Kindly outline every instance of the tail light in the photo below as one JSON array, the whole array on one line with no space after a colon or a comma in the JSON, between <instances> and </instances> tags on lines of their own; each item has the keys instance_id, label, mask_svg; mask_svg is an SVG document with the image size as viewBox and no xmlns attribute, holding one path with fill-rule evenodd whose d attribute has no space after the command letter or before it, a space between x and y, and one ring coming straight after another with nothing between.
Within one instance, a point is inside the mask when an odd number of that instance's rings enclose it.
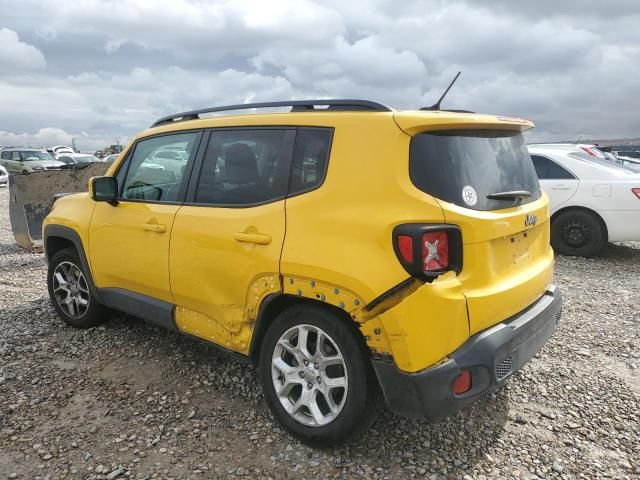
<instances>
[{"instance_id":1,"label":"tail light","mask_svg":"<svg viewBox=\"0 0 640 480\"><path fill-rule=\"evenodd\" d=\"M632 188L632 192L640 199L640 188Z\"/></svg>"},{"instance_id":2,"label":"tail light","mask_svg":"<svg viewBox=\"0 0 640 480\"><path fill-rule=\"evenodd\" d=\"M591 156L597 156L590 148L582 146L581 149Z\"/></svg>"},{"instance_id":3,"label":"tail light","mask_svg":"<svg viewBox=\"0 0 640 480\"><path fill-rule=\"evenodd\" d=\"M445 272L450 271L460 272L462 268L462 234L457 226L449 225L403 224L396 227L393 232L393 243L396 254L401 264L410 275L430 281Z\"/></svg>"}]
</instances>

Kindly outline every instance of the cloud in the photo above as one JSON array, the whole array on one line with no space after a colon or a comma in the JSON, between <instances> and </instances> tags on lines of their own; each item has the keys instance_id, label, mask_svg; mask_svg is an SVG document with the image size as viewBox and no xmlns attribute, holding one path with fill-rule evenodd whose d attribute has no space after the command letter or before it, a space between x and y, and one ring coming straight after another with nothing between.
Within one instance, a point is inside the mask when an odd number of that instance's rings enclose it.
<instances>
[{"instance_id":1,"label":"cloud","mask_svg":"<svg viewBox=\"0 0 640 480\"><path fill-rule=\"evenodd\" d=\"M0 45L0 56L11 50L15 69L0 69L0 129L16 132L36 132L45 125L104 138L131 136L161 116L193 108L250 101L316 97L359 97L375 99L399 108L414 108L434 103L458 69L464 72L442 106L531 118L537 123L536 139L559 138L637 136L640 129L640 32L640 6L637 2L581 0L527 2L444 0L365 0L346 2L339 0L262 1L258 0L154 0L85 0L74 2L27 0L18 3L0 0L4 27L0 34L8 37Z\"/></svg>"},{"instance_id":2,"label":"cloud","mask_svg":"<svg viewBox=\"0 0 640 480\"><path fill-rule=\"evenodd\" d=\"M39 49L27 43L20 41L18 34L14 31L7 28L0 28L0 63L5 74L9 74L28 70L43 69L46 64L45 57Z\"/></svg>"}]
</instances>

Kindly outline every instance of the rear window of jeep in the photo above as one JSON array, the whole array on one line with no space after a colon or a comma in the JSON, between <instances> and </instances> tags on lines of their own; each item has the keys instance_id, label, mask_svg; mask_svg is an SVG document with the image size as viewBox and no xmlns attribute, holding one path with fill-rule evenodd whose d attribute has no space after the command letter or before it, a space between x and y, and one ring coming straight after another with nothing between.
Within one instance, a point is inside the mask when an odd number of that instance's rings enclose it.
<instances>
[{"instance_id":1,"label":"rear window of jeep","mask_svg":"<svg viewBox=\"0 0 640 480\"><path fill-rule=\"evenodd\" d=\"M520 204L531 202L540 198L541 194L537 176L524 139L520 132L493 130L452 130L417 134L412 140L410 148L410 177L416 187L438 199L467 208L478 210L496 210L510 207L514 205L513 199L488 199L487 195L506 192L521 191L530 192L530 196L519 201Z\"/></svg>"}]
</instances>

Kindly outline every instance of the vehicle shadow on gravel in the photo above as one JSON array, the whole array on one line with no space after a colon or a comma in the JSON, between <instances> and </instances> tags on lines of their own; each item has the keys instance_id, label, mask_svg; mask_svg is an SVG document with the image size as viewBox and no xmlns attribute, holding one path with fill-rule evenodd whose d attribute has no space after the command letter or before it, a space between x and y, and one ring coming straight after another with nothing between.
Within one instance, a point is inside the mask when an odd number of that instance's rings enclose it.
<instances>
[{"instance_id":1,"label":"vehicle shadow on gravel","mask_svg":"<svg viewBox=\"0 0 640 480\"><path fill-rule=\"evenodd\" d=\"M393 468L400 461L404 463L413 460L421 464L444 465L444 459L454 460L463 468L473 467L480 459L486 460L487 452L497 449L496 444L509 420L509 408L507 392L502 388L450 418L435 424L397 416L384 409L369 431L356 441L325 450L327 454L356 456L363 462L375 467ZM141 332L155 336L153 340L159 353L165 350L173 352L171 369L162 375L161 382L165 390L171 389L173 382L182 384L179 388L183 390L190 381L170 372L192 372L194 383L204 375L214 383L216 400L200 395L194 404L206 419L208 413L222 405L232 415L238 415L238 425L248 409L255 408L257 420L271 426L271 433L282 440L281 445L299 443L282 431L266 407L254 368L225 354L213 346L178 334L166 333L161 329L134 318L117 318L106 325L107 330L133 330L126 336L132 344L125 348L134 350L143 349L147 339L142 338L136 333Z\"/></svg>"},{"instance_id":2,"label":"vehicle shadow on gravel","mask_svg":"<svg viewBox=\"0 0 640 480\"><path fill-rule=\"evenodd\" d=\"M410 449L413 457L421 462L438 466L445 459L451 459L464 468L473 467L480 459L486 459L488 452L496 449L496 444L509 420L507 394L502 388L460 412L438 423L434 423L397 416L385 409L368 434L365 435L351 447L360 450L366 459L373 464L381 462L392 463L397 456L406 454L406 449ZM403 446L403 451L398 451L398 445Z\"/></svg>"},{"instance_id":3,"label":"vehicle shadow on gravel","mask_svg":"<svg viewBox=\"0 0 640 480\"><path fill-rule=\"evenodd\" d=\"M640 260L640 248L635 248L628 244L608 243L599 253L596 258L612 258L624 260Z\"/></svg>"},{"instance_id":4,"label":"vehicle shadow on gravel","mask_svg":"<svg viewBox=\"0 0 640 480\"><path fill-rule=\"evenodd\" d=\"M206 433L206 438L181 439L184 455L200 448L202 457L230 448L235 452L234 461L246 468L272 469L281 478L294 478L296 464L317 459L348 469L353 461L388 473L390 477L404 478L407 474L430 470L451 473L452 464L462 471L469 470L482 461L492 461L489 453L498 450L509 416L508 393L502 388L444 422L432 424L396 416L385 410L370 429L359 440L326 450L314 450L304 446L283 431L265 406L255 370L252 366L237 360L204 343L132 318L115 317L103 326L89 330L77 330L64 325L56 316L45 296L2 311L5 321L29 322L31 330L39 332L37 337L20 335L8 339L8 347L31 361L34 368L23 371L21 380L14 378L8 383L25 392L36 391L45 380L34 383L36 377L50 381L57 379L71 385L82 385L71 395L48 407L58 420L41 425L36 416L32 419L35 437L47 436L51 428L74 431L73 436L89 435L92 442L103 446L95 454L125 460L112 439L123 432L151 435L147 429L164 428ZM149 450L150 459L163 463L163 458ZM65 423L66 416L75 416L74 424ZM97 428L98 433L87 433Z\"/></svg>"},{"instance_id":5,"label":"vehicle shadow on gravel","mask_svg":"<svg viewBox=\"0 0 640 480\"><path fill-rule=\"evenodd\" d=\"M635 243L606 243L602 250L592 257L590 257L586 260L596 260L604 259L628 261L636 261L640 260L640 251L639 244ZM569 260L584 260L584 258L568 256L556 253L556 259Z\"/></svg>"}]
</instances>

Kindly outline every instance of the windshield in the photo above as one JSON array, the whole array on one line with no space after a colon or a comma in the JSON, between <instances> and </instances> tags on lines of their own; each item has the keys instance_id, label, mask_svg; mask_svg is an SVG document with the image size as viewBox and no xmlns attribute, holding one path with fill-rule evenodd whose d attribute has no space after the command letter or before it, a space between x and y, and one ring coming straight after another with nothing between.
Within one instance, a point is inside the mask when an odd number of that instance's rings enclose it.
<instances>
[{"instance_id":1,"label":"windshield","mask_svg":"<svg viewBox=\"0 0 640 480\"><path fill-rule=\"evenodd\" d=\"M640 159L640 152L634 151L620 151L619 153L618 151L618 156L623 156L631 158L635 158Z\"/></svg>"},{"instance_id":2,"label":"windshield","mask_svg":"<svg viewBox=\"0 0 640 480\"><path fill-rule=\"evenodd\" d=\"M453 131L433 132L418 134L412 139L410 149L410 175L415 187L439 199L467 208L478 210L494 210L512 207L517 204L528 203L540 198L541 193L536 173L522 134L517 132L494 130L457 130ZM523 191L531 193L518 198L506 196L500 199L488 199L488 195L515 191Z\"/></svg>"},{"instance_id":3,"label":"windshield","mask_svg":"<svg viewBox=\"0 0 640 480\"><path fill-rule=\"evenodd\" d=\"M21 154L22 160L27 162L30 161L53 161L54 159L49 153L40 151L22 151Z\"/></svg>"},{"instance_id":4,"label":"windshield","mask_svg":"<svg viewBox=\"0 0 640 480\"><path fill-rule=\"evenodd\" d=\"M628 173L635 173L635 171L624 164L617 163L604 159L599 159L601 158L591 156L585 157L579 154L571 153L569 155L574 158L583 162L595 164L619 171L624 171Z\"/></svg>"}]
</instances>

